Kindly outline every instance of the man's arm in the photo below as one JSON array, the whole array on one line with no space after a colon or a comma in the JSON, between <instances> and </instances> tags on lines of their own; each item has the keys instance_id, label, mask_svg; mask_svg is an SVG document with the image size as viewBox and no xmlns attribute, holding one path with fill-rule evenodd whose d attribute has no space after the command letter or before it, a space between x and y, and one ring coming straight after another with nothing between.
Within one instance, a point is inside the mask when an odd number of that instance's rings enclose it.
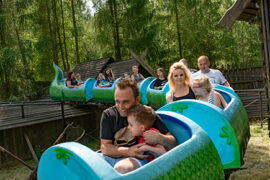
<instances>
[{"instance_id":1,"label":"man's arm","mask_svg":"<svg viewBox=\"0 0 270 180\"><path fill-rule=\"evenodd\" d=\"M112 144L112 140L109 140L101 139L101 146L102 154L107 156L115 158L124 157L133 157L137 158L142 159L146 157L148 156L143 155L138 149L144 144L138 144L131 147L119 147Z\"/></svg>"},{"instance_id":2,"label":"man's arm","mask_svg":"<svg viewBox=\"0 0 270 180\"><path fill-rule=\"evenodd\" d=\"M230 85L228 81L227 81L222 85L229 87L230 87Z\"/></svg>"},{"instance_id":3,"label":"man's arm","mask_svg":"<svg viewBox=\"0 0 270 180\"><path fill-rule=\"evenodd\" d=\"M141 152L145 152L149 151L154 153L159 156L160 156L165 153L166 153L166 150L162 145L158 144L154 146L151 146L146 144L142 146L141 145L140 150Z\"/></svg>"},{"instance_id":4,"label":"man's arm","mask_svg":"<svg viewBox=\"0 0 270 180\"><path fill-rule=\"evenodd\" d=\"M175 137L169 132L165 134L162 134L158 132L151 130L149 130L144 132L143 136L146 143L151 145L160 144L164 146L168 149L171 149L177 145L177 143Z\"/></svg>"},{"instance_id":5,"label":"man's arm","mask_svg":"<svg viewBox=\"0 0 270 180\"><path fill-rule=\"evenodd\" d=\"M226 87L230 87L230 84L229 83L224 76L221 71L217 70L215 70L216 74L216 78L220 79L220 84L226 86ZM223 84L221 83L224 82Z\"/></svg>"},{"instance_id":6,"label":"man's arm","mask_svg":"<svg viewBox=\"0 0 270 180\"><path fill-rule=\"evenodd\" d=\"M160 132L159 136L160 134L160 138L157 139L159 140L158 144L160 144L166 147L168 148L166 149L170 149L169 150L175 147L176 145L177 147L177 143L175 137L169 132L165 134L161 134Z\"/></svg>"}]
</instances>

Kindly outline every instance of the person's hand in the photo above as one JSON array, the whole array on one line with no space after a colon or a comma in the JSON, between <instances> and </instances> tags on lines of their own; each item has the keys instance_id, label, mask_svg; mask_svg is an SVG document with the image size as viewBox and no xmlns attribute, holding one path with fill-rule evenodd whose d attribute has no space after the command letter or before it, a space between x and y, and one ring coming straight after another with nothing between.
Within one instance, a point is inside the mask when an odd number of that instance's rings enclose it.
<instances>
[{"instance_id":1,"label":"person's hand","mask_svg":"<svg viewBox=\"0 0 270 180\"><path fill-rule=\"evenodd\" d=\"M140 159L146 158L147 156L148 155L143 155L143 152L140 151L140 147L141 147L145 144L139 144L135 145L131 147L130 147L128 151L130 152L128 153L130 157L134 157Z\"/></svg>"},{"instance_id":2,"label":"person's hand","mask_svg":"<svg viewBox=\"0 0 270 180\"><path fill-rule=\"evenodd\" d=\"M160 137L160 133L152 130L148 130L144 132L143 135L145 143L152 145L158 144L159 143L158 141Z\"/></svg>"},{"instance_id":3,"label":"person's hand","mask_svg":"<svg viewBox=\"0 0 270 180\"><path fill-rule=\"evenodd\" d=\"M151 146L148 145L144 143L142 143L143 145L142 146L138 148L139 152L144 153L145 152L150 151Z\"/></svg>"},{"instance_id":4,"label":"person's hand","mask_svg":"<svg viewBox=\"0 0 270 180\"><path fill-rule=\"evenodd\" d=\"M166 149L161 145L158 144L154 146L151 146L146 144L142 146L139 149L139 151L145 154L146 155L152 155L156 157L161 155L165 153L166 153Z\"/></svg>"}]
</instances>

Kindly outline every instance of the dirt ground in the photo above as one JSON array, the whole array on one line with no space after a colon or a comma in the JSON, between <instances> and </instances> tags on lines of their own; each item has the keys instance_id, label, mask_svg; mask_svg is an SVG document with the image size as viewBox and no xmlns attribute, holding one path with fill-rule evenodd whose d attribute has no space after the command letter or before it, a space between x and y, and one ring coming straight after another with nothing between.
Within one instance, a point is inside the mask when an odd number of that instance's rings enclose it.
<instances>
[{"instance_id":1,"label":"dirt ground","mask_svg":"<svg viewBox=\"0 0 270 180\"><path fill-rule=\"evenodd\" d=\"M230 179L231 180L270 180L270 139L268 135L267 124L264 124L263 128L262 129L259 123L252 123L250 127L251 131L251 137L249 141L248 147L244 158L245 164L241 167L242 169L235 172L231 174Z\"/></svg>"},{"instance_id":2,"label":"dirt ground","mask_svg":"<svg viewBox=\"0 0 270 180\"><path fill-rule=\"evenodd\" d=\"M260 124L256 123L252 123L250 127L251 129L251 136L245 156L244 161L245 159L245 163L240 170L233 172L230 176L230 180L270 180L270 139L268 135L267 125L265 124L263 128L260 127ZM18 165L11 167L4 168L0 169L0 180L26 180L31 172L30 170L22 165L18 164ZM32 161L28 161L29 165L35 166L35 163ZM98 147L96 144L90 144L90 147L95 145L94 150Z\"/></svg>"}]
</instances>

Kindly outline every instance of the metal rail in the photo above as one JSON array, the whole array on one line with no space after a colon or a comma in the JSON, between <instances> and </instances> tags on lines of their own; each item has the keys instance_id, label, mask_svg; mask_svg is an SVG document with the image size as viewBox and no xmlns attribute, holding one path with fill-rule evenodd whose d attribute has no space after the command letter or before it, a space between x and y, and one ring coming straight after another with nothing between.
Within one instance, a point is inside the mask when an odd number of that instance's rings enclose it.
<instances>
[{"instance_id":1,"label":"metal rail","mask_svg":"<svg viewBox=\"0 0 270 180\"><path fill-rule=\"evenodd\" d=\"M74 104L69 102L63 101L58 101L46 100L44 101L31 101L13 102L0 102L0 109L14 107L16 106L20 106L21 108L21 117L24 118L25 118L25 115L24 106L37 105L60 105L61 107L61 112L63 121L64 119L64 105L69 105ZM77 104L81 107L82 106L90 106L103 107L103 104L92 102L88 102L84 104Z\"/></svg>"}]
</instances>

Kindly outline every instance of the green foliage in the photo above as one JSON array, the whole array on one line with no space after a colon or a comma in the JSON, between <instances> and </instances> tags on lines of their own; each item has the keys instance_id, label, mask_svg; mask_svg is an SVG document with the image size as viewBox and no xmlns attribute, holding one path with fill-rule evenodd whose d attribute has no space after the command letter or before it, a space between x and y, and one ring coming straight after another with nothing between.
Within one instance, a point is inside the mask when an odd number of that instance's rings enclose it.
<instances>
[{"instance_id":1,"label":"green foliage","mask_svg":"<svg viewBox=\"0 0 270 180\"><path fill-rule=\"evenodd\" d=\"M93 140L85 144L86 146L90 148L94 151L96 151L100 149L100 141L98 140Z\"/></svg>"},{"instance_id":2,"label":"green foliage","mask_svg":"<svg viewBox=\"0 0 270 180\"><path fill-rule=\"evenodd\" d=\"M40 159L42 154L46 149L42 148L41 147L40 145L36 145L35 148L35 152L38 159Z\"/></svg>"},{"instance_id":3,"label":"green foliage","mask_svg":"<svg viewBox=\"0 0 270 180\"><path fill-rule=\"evenodd\" d=\"M153 21L153 17L154 13L152 5L147 1L149 0L137 0L135 1L130 1L126 4L126 8L122 13L123 17L121 21L123 37L123 47L126 48L130 48L136 52L137 51L142 51L147 47L151 47L152 42L154 37L155 37L157 29L157 24Z\"/></svg>"},{"instance_id":4,"label":"green foliage","mask_svg":"<svg viewBox=\"0 0 270 180\"><path fill-rule=\"evenodd\" d=\"M6 98L9 96L10 90L10 82L15 71L15 67L14 69L16 62L17 52L15 49L8 47L4 47L6 48L1 49L0 54L0 77L1 75L0 82L2 87L1 95L2 96Z\"/></svg>"},{"instance_id":5,"label":"green foliage","mask_svg":"<svg viewBox=\"0 0 270 180\"><path fill-rule=\"evenodd\" d=\"M135 53L140 54L148 47L148 53L145 59L153 68L162 67L168 70L172 63L179 60L179 44L177 34L175 6L177 6L183 58L188 59L190 67L196 68L199 55L207 55L212 62L221 65L226 65L238 62L257 62L261 60L260 53L260 43L258 29L258 25L251 25L244 22L236 22L231 31L227 31L217 23L229 7L233 4L233 0L186 0L180 1L170 0L74 0L74 13L76 21L76 29L74 29L71 1L61 0L2 0L0 5L0 87L5 90L0 92L0 99L11 100L27 99L36 94L39 87L35 85L35 81L51 81L54 75L52 63L56 63L61 68L73 69L76 65L75 31L78 33L79 56L81 62L111 56L116 59L117 44L120 49L122 60L131 58L128 48L131 48ZM86 5L87 1L92 1L96 13L92 16ZM54 3L56 12L54 11Z\"/></svg>"}]
</instances>

